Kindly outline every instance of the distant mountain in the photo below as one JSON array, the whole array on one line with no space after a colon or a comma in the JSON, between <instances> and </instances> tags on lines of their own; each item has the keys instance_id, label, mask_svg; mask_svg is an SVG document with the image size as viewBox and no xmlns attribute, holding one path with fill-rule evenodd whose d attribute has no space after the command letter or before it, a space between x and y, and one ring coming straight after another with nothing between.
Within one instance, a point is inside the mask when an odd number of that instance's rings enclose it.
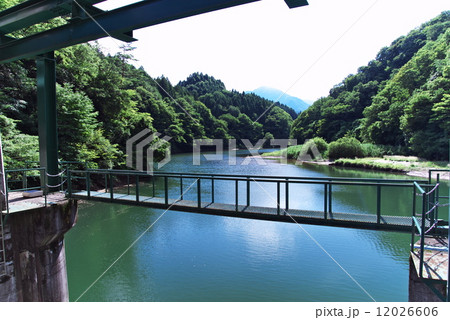
<instances>
[{"instance_id":1,"label":"distant mountain","mask_svg":"<svg viewBox=\"0 0 450 320\"><path fill-rule=\"evenodd\" d=\"M296 97L286 94L280 90L269 87L260 87L250 92L251 92L259 96L272 101L279 102L288 106L295 110L297 113L306 110L311 104L304 101Z\"/></svg>"}]
</instances>

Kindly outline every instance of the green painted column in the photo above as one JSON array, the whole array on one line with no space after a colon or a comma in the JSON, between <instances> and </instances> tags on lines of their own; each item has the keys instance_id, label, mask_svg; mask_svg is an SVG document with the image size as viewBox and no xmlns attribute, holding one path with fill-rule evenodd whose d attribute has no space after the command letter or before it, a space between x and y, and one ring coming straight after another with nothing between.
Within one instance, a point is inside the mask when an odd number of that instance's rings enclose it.
<instances>
[{"instance_id":1,"label":"green painted column","mask_svg":"<svg viewBox=\"0 0 450 320\"><path fill-rule=\"evenodd\" d=\"M56 65L54 56L54 52L49 52L37 58L36 62L37 70L37 91L38 113L39 151L40 149L40 166L46 168L49 175L56 175L58 172L58 149L57 126L56 95ZM48 178L48 185L58 185L59 178Z\"/></svg>"}]
</instances>

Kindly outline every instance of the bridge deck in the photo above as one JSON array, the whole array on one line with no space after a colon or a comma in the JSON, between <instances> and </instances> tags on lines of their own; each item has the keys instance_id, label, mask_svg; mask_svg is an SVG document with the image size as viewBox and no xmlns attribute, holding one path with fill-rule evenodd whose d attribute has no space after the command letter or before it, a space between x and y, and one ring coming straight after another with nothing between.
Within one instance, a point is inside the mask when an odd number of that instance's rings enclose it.
<instances>
[{"instance_id":1,"label":"bridge deck","mask_svg":"<svg viewBox=\"0 0 450 320\"><path fill-rule=\"evenodd\" d=\"M214 215L254 219L305 224L333 226L363 229L370 229L392 231L411 232L412 228L412 217L388 215L381 215L379 223L377 220L377 216L373 214L355 213L339 213L335 212L326 214L322 211L317 211L293 209L285 210L281 209L278 215L277 208L269 207L238 205L237 211L235 204L214 203L208 202L202 202L199 208L197 201L169 199L166 203L164 198L156 197L140 196L137 202L136 195L132 195L113 193L113 200L110 193L91 191L89 197L87 191L80 191L72 194L72 198L117 203L154 208Z\"/></svg>"}]
</instances>

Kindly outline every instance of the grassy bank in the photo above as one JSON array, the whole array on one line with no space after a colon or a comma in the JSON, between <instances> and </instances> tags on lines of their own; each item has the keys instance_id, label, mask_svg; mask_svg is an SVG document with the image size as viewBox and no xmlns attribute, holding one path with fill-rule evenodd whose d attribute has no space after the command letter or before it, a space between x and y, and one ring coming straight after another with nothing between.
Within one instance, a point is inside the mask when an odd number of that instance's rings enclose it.
<instances>
[{"instance_id":1,"label":"grassy bank","mask_svg":"<svg viewBox=\"0 0 450 320\"><path fill-rule=\"evenodd\" d=\"M408 156L385 156L382 158L371 158L349 159L339 159L333 162L333 165L347 167L352 167L376 170L401 172L422 171L426 171L430 169L449 169L449 168L446 162L436 161L435 162L423 160L416 157Z\"/></svg>"},{"instance_id":2,"label":"grassy bank","mask_svg":"<svg viewBox=\"0 0 450 320\"><path fill-rule=\"evenodd\" d=\"M427 161L414 156L387 155L380 157L369 157L350 159L352 158L341 158L327 163L327 164L341 167L356 168L403 173L411 175L425 177L429 169L450 169L447 162L443 161ZM298 159L302 149L302 144L284 149L268 153L264 153L262 157L275 158L286 157L289 159Z\"/></svg>"},{"instance_id":3,"label":"grassy bank","mask_svg":"<svg viewBox=\"0 0 450 320\"><path fill-rule=\"evenodd\" d=\"M294 145L296 146L291 146L285 149L283 149L267 153L262 154L263 157L268 157L268 158L272 157L277 158L282 157L286 157L289 159L297 159L300 153L303 146L304 145Z\"/></svg>"}]
</instances>

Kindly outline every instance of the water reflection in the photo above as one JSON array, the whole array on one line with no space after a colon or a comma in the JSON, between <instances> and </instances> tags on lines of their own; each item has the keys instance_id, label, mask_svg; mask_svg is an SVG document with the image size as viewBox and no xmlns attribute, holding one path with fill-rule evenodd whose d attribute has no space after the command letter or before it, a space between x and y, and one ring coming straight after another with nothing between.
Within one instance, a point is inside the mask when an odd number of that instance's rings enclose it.
<instances>
[{"instance_id":1,"label":"water reflection","mask_svg":"<svg viewBox=\"0 0 450 320\"><path fill-rule=\"evenodd\" d=\"M66 236L66 246L70 295L73 301L116 260L118 256L160 216L165 215L83 296L82 301L370 301L370 299L326 253L326 251L378 301L407 301L409 235L405 234L326 227L260 221L177 212L99 203L91 204L81 205L78 223ZM204 162L201 166L192 166L191 155L176 155L163 170L175 172L222 173L234 174L325 177L330 176L370 177L374 178L393 177L393 175L350 170L344 172L335 168L286 165L271 160L266 166L249 165L244 167L228 165L228 155L221 161ZM339 187L334 188L333 209L373 213L376 196L373 189ZM290 207L323 208L323 190L319 185L290 186ZM407 196L392 188L383 190L383 212L408 212L410 203L398 203L397 198ZM276 186L268 185L251 184L251 204L258 203L274 206L273 196ZM228 201L234 204L234 187L216 180L216 201ZM170 197L177 197L179 193L179 181L170 181ZM206 183L202 187L202 199L211 198L211 186ZM241 204L246 202L245 183L239 184ZM186 197L196 200L195 188ZM186 179L183 185L185 190L193 182ZM148 185L142 192L152 192ZM262 186L268 194L259 191ZM284 200L284 187L280 198ZM318 247L315 240L323 247Z\"/></svg>"}]
</instances>

